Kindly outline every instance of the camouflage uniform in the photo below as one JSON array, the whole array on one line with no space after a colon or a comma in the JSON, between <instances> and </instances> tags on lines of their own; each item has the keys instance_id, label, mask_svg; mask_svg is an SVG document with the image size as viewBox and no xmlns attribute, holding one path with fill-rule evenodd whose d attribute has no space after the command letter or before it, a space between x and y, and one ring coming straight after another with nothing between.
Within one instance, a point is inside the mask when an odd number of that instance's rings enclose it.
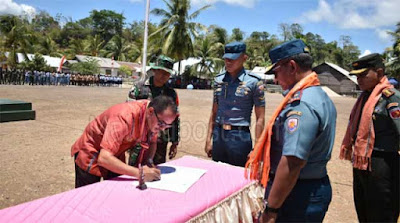
<instances>
[{"instance_id":1,"label":"camouflage uniform","mask_svg":"<svg viewBox=\"0 0 400 223\"><path fill-rule=\"evenodd\" d=\"M179 102L178 96L175 90L171 88L166 85L159 87L154 86L153 81L153 76L144 81L140 81L134 84L128 95L128 100L152 99L160 95L164 95L172 98L178 106ZM172 123L172 127L163 131L160 131L158 135L157 145L157 149L153 160L155 165L166 162L166 158L167 146L168 142L175 143L179 142L179 134L180 120L178 116L175 121ZM139 152L140 148L135 148L130 150L129 164L133 166L135 165L135 159Z\"/></svg>"}]
</instances>

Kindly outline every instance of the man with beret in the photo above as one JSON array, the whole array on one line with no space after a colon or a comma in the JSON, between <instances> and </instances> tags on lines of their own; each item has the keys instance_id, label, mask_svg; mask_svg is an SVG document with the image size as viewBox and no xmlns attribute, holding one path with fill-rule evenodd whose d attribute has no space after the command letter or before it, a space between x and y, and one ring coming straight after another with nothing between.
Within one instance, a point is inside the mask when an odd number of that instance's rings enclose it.
<instances>
[{"instance_id":1,"label":"man with beret","mask_svg":"<svg viewBox=\"0 0 400 223\"><path fill-rule=\"evenodd\" d=\"M175 90L167 85L170 75L174 73L173 66L174 62L171 58L161 55L160 54L155 63L150 64L151 68L148 73L148 77L144 80L140 80L134 84L128 95L128 100L151 99L161 95L171 97L178 107L179 101L178 96ZM169 160L175 157L177 153L177 149L179 142L180 121L178 116L170 128L164 131L160 131L158 136L156 153L153 160L155 165L167 162L166 161L166 155L168 142L172 142L169 151ZM130 153L129 164L131 165L135 165L135 160L137 156L139 148L133 148L128 152Z\"/></svg>"},{"instance_id":2,"label":"man with beret","mask_svg":"<svg viewBox=\"0 0 400 223\"><path fill-rule=\"evenodd\" d=\"M284 98L276 110L250 156L246 167L252 179L259 179L266 188L265 199L265 209L262 216L263 222L322 222L331 200L332 191L326 167L331 155L335 137L336 117L336 110L334 104L320 86L317 74L311 70L313 61L304 42L296 39L282 44L272 49L269 53L273 65L267 68L267 72L273 72L276 79L283 89Z\"/></svg>"},{"instance_id":3,"label":"man with beret","mask_svg":"<svg viewBox=\"0 0 400 223\"><path fill-rule=\"evenodd\" d=\"M71 148L71 155L75 157L75 188L98 182L102 179L108 179L122 174L136 177L140 177L140 173L139 169L125 164L125 152L134 145L139 144L150 151L146 155L151 159L154 154L157 135L158 131L171 127L171 123L176 119L177 113L177 107L170 97L163 96L159 96L152 101L144 100L133 101L115 105L105 111L88 124L83 133ZM160 170L150 165L144 167L142 175L145 181L160 180ZM144 160L148 160L142 152L138 159L139 164Z\"/></svg>"},{"instance_id":4,"label":"man with beret","mask_svg":"<svg viewBox=\"0 0 400 223\"><path fill-rule=\"evenodd\" d=\"M357 80L360 88L363 92L359 97L352 110L346 133L343 140L340 152L340 158L352 161L353 167L353 186L354 200L359 222L397 222L399 214L400 191L399 164L400 156L398 152L400 148L400 92L394 88L384 73L385 68L382 57L378 54L374 53L361 58L351 64L353 69L350 73L357 76Z\"/></svg>"},{"instance_id":5,"label":"man with beret","mask_svg":"<svg viewBox=\"0 0 400 223\"><path fill-rule=\"evenodd\" d=\"M224 57L226 71L215 78L214 91L214 98L211 115L209 121L205 150L206 154L215 161L219 161L237 166L244 166L249 153L252 149L252 141L250 131L251 114L254 106L256 118L255 134L256 142L264 127L265 111L264 84L257 75L248 72L244 69L243 65L247 58L246 52L246 45L241 42L233 42L225 45L225 52Z\"/></svg>"}]
</instances>

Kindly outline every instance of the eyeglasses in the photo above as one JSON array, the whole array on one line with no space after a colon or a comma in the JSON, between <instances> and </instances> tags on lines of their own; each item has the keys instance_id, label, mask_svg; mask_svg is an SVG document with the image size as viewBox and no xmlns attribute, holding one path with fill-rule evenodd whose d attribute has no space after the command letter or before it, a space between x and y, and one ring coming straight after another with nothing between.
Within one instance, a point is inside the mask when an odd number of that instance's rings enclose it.
<instances>
[{"instance_id":1,"label":"eyeglasses","mask_svg":"<svg viewBox=\"0 0 400 223\"><path fill-rule=\"evenodd\" d=\"M276 73L279 69L290 61L291 60L287 60L280 63L280 64L275 66L272 70L272 72L276 74Z\"/></svg>"},{"instance_id":2,"label":"eyeglasses","mask_svg":"<svg viewBox=\"0 0 400 223\"><path fill-rule=\"evenodd\" d=\"M173 125L169 124L168 124L164 121L159 119L159 118L156 112L154 112L155 115L158 121L158 124L160 128L169 128Z\"/></svg>"}]
</instances>

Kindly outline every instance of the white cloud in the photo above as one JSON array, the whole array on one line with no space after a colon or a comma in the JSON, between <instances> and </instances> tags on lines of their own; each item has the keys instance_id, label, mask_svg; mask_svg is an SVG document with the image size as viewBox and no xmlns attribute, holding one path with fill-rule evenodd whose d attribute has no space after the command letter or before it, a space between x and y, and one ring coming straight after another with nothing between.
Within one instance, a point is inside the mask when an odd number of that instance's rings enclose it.
<instances>
[{"instance_id":1,"label":"white cloud","mask_svg":"<svg viewBox=\"0 0 400 223\"><path fill-rule=\"evenodd\" d=\"M13 0L0 0L0 15L6 14L21 15L25 15L29 17L31 17L36 13L36 9L33 7L28 5L15 3Z\"/></svg>"},{"instance_id":2,"label":"white cloud","mask_svg":"<svg viewBox=\"0 0 400 223\"><path fill-rule=\"evenodd\" d=\"M248 8L252 8L254 7L256 2L260 0L192 0L192 3L195 5L205 5L209 4L212 5L218 2L222 2L225 3L229 5L233 5L240 6Z\"/></svg>"},{"instance_id":3,"label":"white cloud","mask_svg":"<svg viewBox=\"0 0 400 223\"><path fill-rule=\"evenodd\" d=\"M368 50L366 50L358 57L360 58L367 55L371 54L371 51L367 49Z\"/></svg>"},{"instance_id":4,"label":"white cloud","mask_svg":"<svg viewBox=\"0 0 400 223\"><path fill-rule=\"evenodd\" d=\"M325 0L319 0L318 8L305 12L301 17L300 22L305 23L321 22L325 21L346 29L353 29L376 28L395 25L400 19L400 4L399 0L337 0L330 4Z\"/></svg>"},{"instance_id":5,"label":"white cloud","mask_svg":"<svg viewBox=\"0 0 400 223\"><path fill-rule=\"evenodd\" d=\"M389 34L388 33L389 30L380 29L376 29L375 31L380 39L385 42L390 43L394 40L392 39L393 37Z\"/></svg>"}]
</instances>

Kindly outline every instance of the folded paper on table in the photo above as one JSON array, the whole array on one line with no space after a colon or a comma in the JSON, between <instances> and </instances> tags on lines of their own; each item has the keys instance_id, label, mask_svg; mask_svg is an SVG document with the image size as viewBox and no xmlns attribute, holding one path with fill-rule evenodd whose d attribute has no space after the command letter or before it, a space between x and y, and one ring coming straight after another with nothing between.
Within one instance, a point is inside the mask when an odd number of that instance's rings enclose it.
<instances>
[{"instance_id":1,"label":"folded paper on table","mask_svg":"<svg viewBox=\"0 0 400 223\"><path fill-rule=\"evenodd\" d=\"M161 170L161 180L157 181L150 182L146 182L147 187L150 188L170 191L182 193L185 193L191 186L197 182L206 171L207 170L202 169L186 167L181 166L169 165L161 165L157 167ZM138 181L133 182L134 186L138 186Z\"/></svg>"}]
</instances>

